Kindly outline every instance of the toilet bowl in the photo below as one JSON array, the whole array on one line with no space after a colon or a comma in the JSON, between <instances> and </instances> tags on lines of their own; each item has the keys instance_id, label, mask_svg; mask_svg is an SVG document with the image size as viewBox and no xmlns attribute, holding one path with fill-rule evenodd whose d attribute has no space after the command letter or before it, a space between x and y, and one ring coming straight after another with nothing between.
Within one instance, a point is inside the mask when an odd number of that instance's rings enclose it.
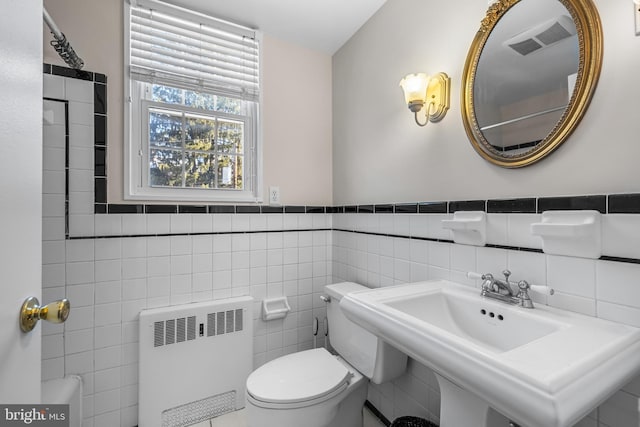
<instances>
[{"instance_id":1,"label":"toilet bowl","mask_svg":"<svg viewBox=\"0 0 640 427\"><path fill-rule=\"evenodd\" d=\"M323 348L308 350L283 356L269 362L252 372L247 379L246 404L248 427L362 427L362 408L366 399L369 378L378 384L399 377L406 369L406 356L368 332L346 319L339 308L339 300L347 293L368 288L350 282L325 286L325 292L331 297L327 309L330 341L339 355L334 355Z\"/></svg>"}]
</instances>

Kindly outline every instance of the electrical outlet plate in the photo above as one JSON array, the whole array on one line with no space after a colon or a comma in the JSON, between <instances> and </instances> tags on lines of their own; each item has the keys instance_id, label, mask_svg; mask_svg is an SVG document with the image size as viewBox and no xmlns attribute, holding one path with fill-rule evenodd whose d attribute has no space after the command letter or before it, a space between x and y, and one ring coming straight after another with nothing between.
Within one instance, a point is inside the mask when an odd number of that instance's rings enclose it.
<instances>
[{"instance_id":1,"label":"electrical outlet plate","mask_svg":"<svg viewBox=\"0 0 640 427\"><path fill-rule=\"evenodd\" d=\"M274 186L270 186L272 187L269 187L269 205L272 206L281 206L280 191L279 187Z\"/></svg>"}]
</instances>

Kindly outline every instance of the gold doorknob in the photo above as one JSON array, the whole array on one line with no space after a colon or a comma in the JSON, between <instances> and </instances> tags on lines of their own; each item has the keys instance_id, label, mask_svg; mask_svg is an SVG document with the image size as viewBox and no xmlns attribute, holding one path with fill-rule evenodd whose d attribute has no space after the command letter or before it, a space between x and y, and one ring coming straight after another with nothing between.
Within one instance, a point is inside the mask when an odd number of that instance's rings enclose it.
<instances>
[{"instance_id":1,"label":"gold doorknob","mask_svg":"<svg viewBox=\"0 0 640 427\"><path fill-rule=\"evenodd\" d=\"M41 307L37 298L33 297L29 297L24 302L21 308L20 315L20 327L23 332L28 332L33 330L38 321L42 319L54 323L61 323L67 320L71 308L68 300L64 299L58 300Z\"/></svg>"}]
</instances>

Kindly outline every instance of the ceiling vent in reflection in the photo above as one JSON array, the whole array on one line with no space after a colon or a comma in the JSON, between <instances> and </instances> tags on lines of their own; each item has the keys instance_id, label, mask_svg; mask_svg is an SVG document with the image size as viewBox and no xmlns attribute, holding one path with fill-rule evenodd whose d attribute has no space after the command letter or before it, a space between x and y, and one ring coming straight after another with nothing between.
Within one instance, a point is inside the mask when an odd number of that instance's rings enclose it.
<instances>
[{"instance_id":1,"label":"ceiling vent in reflection","mask_svg":"<svg viewBox=\"0 0 640 427\"><path fill-rule=\"evenodd\" d=\"M503 45L507 46L520 54L524 56L536 51L547 47L576 34L576 28L571 18L565 14L545 22L521 33L504 42Z\"/></svg>"}]
</instances>

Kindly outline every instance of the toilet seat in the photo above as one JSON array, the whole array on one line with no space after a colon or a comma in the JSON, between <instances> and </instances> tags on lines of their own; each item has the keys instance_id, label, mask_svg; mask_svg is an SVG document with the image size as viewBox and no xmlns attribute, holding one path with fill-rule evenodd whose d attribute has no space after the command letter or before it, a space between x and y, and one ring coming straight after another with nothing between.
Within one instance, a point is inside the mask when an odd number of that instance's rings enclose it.
<instances>
[{"instance_id":1,"label":"toilet seat","mask_svg":"<svg viewBox=\"0 0 640 427\"><path fill-rule=\"evenodd\" d=\"M331 398L346 389L353 374L349 370L324 348L319 348L286 355L271 361L257 369L248 376L247 383L247 394L258 406L288 408L307 406L321 402Z\"/></svg>"}]
</instances>

